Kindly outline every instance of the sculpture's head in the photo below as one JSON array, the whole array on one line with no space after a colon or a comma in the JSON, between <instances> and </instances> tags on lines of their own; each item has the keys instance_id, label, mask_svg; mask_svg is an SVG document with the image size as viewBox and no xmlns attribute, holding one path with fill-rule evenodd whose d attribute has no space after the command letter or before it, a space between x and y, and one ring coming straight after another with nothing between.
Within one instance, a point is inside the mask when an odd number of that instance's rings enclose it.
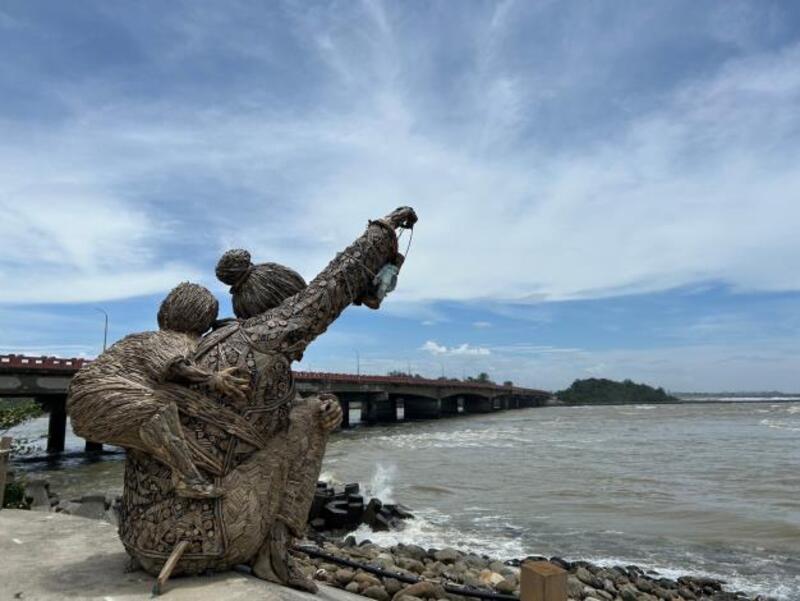
<instances>
[{"instance_id":1,"label":"sculpture's head","mask_svg":"<svg viewBox=\"0 0 800 601\"><path fill-rule=\"evenodd\" d=\"M305 289L306 283L298 273L282 265L271 263L252 264L250 252L240 249L234 249L226 252L220 259L216 267L216 274L219 280L231 286L230 290L232 297L234 313L238 318L249 318L278 306L286 299Z\"/></svg>"},{"instance_id":2,"label":"sculpture's head","mask_svg":"<svg viewBox=\"0 0 800 601\"><path fill-rule=\"evenodd\" d=\"M217 318L219 306L217 300L211 292L203 286L188 282L183 282L173 289L162 302L158 314L158 324L160 329L181 332L188 334L199 336L210 329Z\"/></svg>"}]
</instances>

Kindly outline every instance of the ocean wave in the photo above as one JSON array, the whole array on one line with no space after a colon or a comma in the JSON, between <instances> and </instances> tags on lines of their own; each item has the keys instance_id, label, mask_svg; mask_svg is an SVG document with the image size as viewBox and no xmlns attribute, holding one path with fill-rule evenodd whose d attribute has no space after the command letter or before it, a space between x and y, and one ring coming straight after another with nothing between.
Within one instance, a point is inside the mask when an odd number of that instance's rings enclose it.
<instances>
[{"instance_id":1,"label":"ocean wave","mask_svg":"<svg viewBox=\"0 0 800 601\"><path fill-rule=\"evenodd\" d=\"M378 463L369 482L366 487L366 492L370 495L379 499L384 502L393 503L393 482L396 476L397 470L396 466L392 464L386 465Z\"/></svg>"},{"instance_id":2,"label":"ocean wave","mask_svg":"<svg viewBox=\"0 0 800 601\"><path fill-rule=\"evenodd\" d=\"M365 525L358 528L353 534L358 542L369 540L381 546L391 546L399 543L419 545L424 548L438 548L451 547L467 552L483 554L503 560L522 557L527 554L524 546L517 535L501 536L492 536L479 531L468 532L450 525L450 518L432 509L416 511L416 517L405 522L403 528L397 531L375 532ZM516 532L516 527L511 526L509 530Z\"/></svg>"},{"instance_id":3,"label":"ocean wave","mask_svg":"<svg viewBox=\"0 0 800 601\"><path fill-rule=\"evenodd\" d=\"M800 432L800 425L797 424L797 422L787 422L783 420L779 420L766 418L760 421L759 423L770 428L776 429L785 430L796 432Z\"/></svg>"},{"instance_id":4,"label":"ocean wave","mask_svg":"<svg viewBox=\"0 0 800 601\"><path fill-rule=\"evenodd\" d=\"M715 579L724 582L726 590L741 591L751 594L765 594L781 601L796 601L798 592L800 592L800 575L777 583L774 577L764 577L756 574L722 573L697 567L702 565L702 558L690 553L686 558L688 565L684 567L666 566L662 561L647 559L626 557L592 556L583 559L592 563L605 567L635 565L646 570L652 570L662 577L674 580L682 576L706 577ZM769 560L756 560L757 563L768 563Z\"/></svg>"},{"instance_id":5,"label":"ocean wave","mask_svg":"<svg viewBox=\"0 0 800 601\"><path fill-rule=\"evenodd\" d=\"M491 448L504 449L513 448L521 444L529 444L531 440L519 436L519 430L495 429L488 429L478 430L466 429L461 431L451 432L426 432L376 436L373 440L394 448L403 449L437 449L460 448Z\"/></svg>"}]
</instances>

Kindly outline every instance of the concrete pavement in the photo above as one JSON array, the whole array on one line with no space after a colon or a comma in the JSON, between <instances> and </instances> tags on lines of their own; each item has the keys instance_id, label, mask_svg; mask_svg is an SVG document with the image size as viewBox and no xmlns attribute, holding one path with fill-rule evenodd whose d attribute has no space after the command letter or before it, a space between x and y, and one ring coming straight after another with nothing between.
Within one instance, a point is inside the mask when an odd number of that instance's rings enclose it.
<instances>
[{"instance_id":1,"label":"concrete pavement","mask_svg":"<svg viewBox=\"0 0 800 601\"><path fill-rule=\"evenodd\" d=\"M127 558L113 525L102 521L44 512L3 509L0 513L0 601L138 601L151 599L150 592L154 578L142 572L125 573ZM170 601L362 601L363 597L355 596L337 589L321 586L319 595L310 595L262 581L246 575L232 572L204 577L177 578L169 581L159 599Z\"/></svg>"}]
</instances>

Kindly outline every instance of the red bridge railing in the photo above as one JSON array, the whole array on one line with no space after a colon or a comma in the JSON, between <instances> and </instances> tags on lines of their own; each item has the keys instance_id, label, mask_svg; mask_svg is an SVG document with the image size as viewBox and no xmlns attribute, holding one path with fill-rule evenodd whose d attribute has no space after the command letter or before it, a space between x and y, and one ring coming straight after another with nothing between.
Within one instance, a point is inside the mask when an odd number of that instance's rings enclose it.
<instances>
[{"instance_id":1,"label":"red bridge railing","mask_svg":"<svg viewBox=\"0 0 800 601\"><path fill-rule=\"evenodd\" d=\"M91 359L79 358L62 358L50 356L30 356L10 354L11 355L0 355L0 371L22 370L38 369L56 371L74 372L81 368L84 364L91 362Z\"/></svg>"}]
</instances>

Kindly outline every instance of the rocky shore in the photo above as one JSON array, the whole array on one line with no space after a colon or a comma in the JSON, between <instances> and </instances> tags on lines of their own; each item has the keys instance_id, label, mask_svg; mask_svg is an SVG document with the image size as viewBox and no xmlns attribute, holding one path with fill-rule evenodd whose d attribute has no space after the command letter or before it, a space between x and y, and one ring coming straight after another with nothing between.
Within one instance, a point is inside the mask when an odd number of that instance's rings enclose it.
<instances>
[{"instance_id":1,"label":"rocky shore","mask_svg":"<svg viewBox=\"0 0 800 601\"><path fill-rule=\"evenodd\" d=\"M507 600L519 599L520 590L520 565L525 560L549 561L568 571L568 598L572 601L771 601L771 597L750 595L727 590L723 582L708 577L686 576L673 580L634 565L620 566L600 566L584 561L570 561L557 557L532 556L521 559L503 560L452 548L426 549L409 543L383 547L366 540L359 542L347 532L365 523L376 530L402 528L402 520L413 517L403 506L383 503L374 498L365 503L356 484L339 489L320 483L311 516L307 539L300 543L294 553L299 566L307 576L325 584L378 601L400 601L437 600L459 601L477 598ZM27 507L35 511L52 511L116 524L118 497L101 494L86 495L73 499L60 499L43 479L27 482L25 497Z\"/></svg>"},{"instance_id":2,"label":"rocky shore","mask_svg":"<svg viewBox=\"0 0 800 601\"><path fill-rule=\"evenodd\" d=\"M534 556L520 560L504 561L451 548L425 549L415 545L400 544L390 547L382 547L365 540L359 544L351 537L330 539L318 538L314 541L306 541L301 548L309 548L308 554L298 550L296 556L306 575L324 583L380 601L417 601L421 599L447 599L451 601L474 598L471 593L487 598L511 599L520 597L520 563L525 560L548 560L568 571L568 596L571 601L769 601L767 596L752 597L740 592L726 591L723 582L711 578L687 576L672 580L634 565L603 567L584 561L570 561L557 557L549 558ZM316 557L312 549L318 549L328 556L363 565L372 571L342 565L328 558ZM447 584L452 588L465 588L461 595L444 589ZM414 585L401 580L422 580Z\"/></svg>"}]
</instances>

